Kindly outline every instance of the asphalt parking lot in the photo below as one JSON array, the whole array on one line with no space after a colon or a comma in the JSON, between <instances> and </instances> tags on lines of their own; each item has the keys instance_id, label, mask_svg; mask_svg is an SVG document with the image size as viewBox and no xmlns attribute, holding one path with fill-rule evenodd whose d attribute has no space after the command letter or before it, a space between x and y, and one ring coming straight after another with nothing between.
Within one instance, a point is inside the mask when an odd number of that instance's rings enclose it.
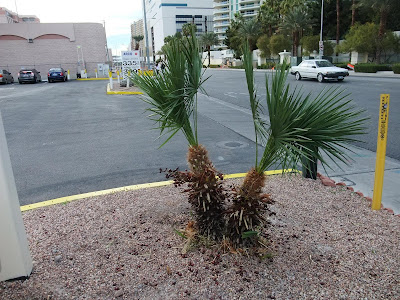
<instances>
[{"instance_id":1,"label":"asphalt parking lot","mask_svg":"<svg viewBox=\"0 0 400 300\"><path fill-rule=\"evenodd\" d=\"M12 84L0 87L0 110L2 115L19 197L21 205L82 193L128 185L165 180L164 175L159 173L160 168L186 168L187 142L180 133L171 141L159 150L164 139L157 139L159 131L151 129L156 125L147 118L146 105L138 96L128 95L106 95L106 81L69 81L64 83ZM219 170L225 173L245 172L253 165L255 144L248 139L200 114L199 119L199 134L201 143L208 148L211 158Z\"/></svg>"}]
</instances>

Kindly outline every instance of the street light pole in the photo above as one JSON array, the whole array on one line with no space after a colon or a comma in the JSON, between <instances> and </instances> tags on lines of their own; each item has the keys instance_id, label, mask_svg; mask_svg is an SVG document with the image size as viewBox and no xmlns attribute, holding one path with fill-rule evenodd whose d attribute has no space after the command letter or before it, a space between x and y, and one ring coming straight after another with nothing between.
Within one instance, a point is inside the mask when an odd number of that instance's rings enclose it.
<instances>
[{"instance_id":1,"label":"street light pole","mask_svg":"<svg viewBox=\"0 0 400 300\"><path fill-rule=\"evenodd\" d=\"M324 4L324 0L322 0L321 13L321 24L320 33L319 50L319 58L322 59L324 50L323 39L323 12Z\"/></svg>"},{"instance_id":2,"label":"street light pole","mask_svg":"<svg viewBox=\"0 0 400 300\"><path fill-rule=\"evenodd\" d=\"M148 36L147 23L146 10L146 6L145 1L147 0L143 0L143 12L144 18L143 16L144 25L145 35L146 49L146 53L148 68L148 70L150 70L150 66L149 51L149 43Z\"/></svg>"}]
</instances>

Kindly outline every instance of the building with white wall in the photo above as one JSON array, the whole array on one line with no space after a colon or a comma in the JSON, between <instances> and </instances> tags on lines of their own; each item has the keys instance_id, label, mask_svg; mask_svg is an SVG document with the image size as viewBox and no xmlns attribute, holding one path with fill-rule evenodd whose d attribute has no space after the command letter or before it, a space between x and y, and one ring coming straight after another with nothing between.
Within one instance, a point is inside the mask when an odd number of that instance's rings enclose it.
<instances>
[{"instance_id":1,"label":"building with white wall","mask_svg":"<svg viewBox=\"0 0 400 300\"><path fill-rule=\"evenodd\" d=\"M227 48L223 43L226 36L226 31L230 25L231 21L236 13L241 13L245 18L256 17L261 5L265 0L215 0L213 5L214 9L214 26L215 30L214 32L218 34L218 38L220 42L219 47Z\"/></svg>"},{"instance_id":2,"label":"building with white wall","mask_svg":"<svg viewBox=\"0 0 400 300\"><path fill-rule=\"evenodd\" d=\"M148 35L149 39L149 45L153 58L164 44L164 38L168 36L173 35L182 30L182 26L187 23L191 23L196 24L198 34L208 31L213 31L213 0L146 0L145 3L147 22Z\"/></svg>"}]
</instances>

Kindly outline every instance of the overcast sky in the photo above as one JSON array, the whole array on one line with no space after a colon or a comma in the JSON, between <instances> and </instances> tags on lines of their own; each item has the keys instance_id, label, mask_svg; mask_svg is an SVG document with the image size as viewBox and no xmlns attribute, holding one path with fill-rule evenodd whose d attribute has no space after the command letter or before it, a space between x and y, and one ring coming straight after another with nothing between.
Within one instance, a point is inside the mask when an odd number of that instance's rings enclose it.
<instances>
[{"instance_id":1,"label":"overcast sky","mask_svg":"<svg viewBox=\"0 0 400 300\"><path fill-rule=\"evenodd\" d=\"M51 0L0 0L0 6L22 15L35 15L40 19L42 23L84 22L94 22L103 23L105 20L108 46L114 50L126 50L130 42L130 24L142 17L142 0L118 0L114 1L90 0L69 0L65 1Z\"/></svg>"}]
</instances>

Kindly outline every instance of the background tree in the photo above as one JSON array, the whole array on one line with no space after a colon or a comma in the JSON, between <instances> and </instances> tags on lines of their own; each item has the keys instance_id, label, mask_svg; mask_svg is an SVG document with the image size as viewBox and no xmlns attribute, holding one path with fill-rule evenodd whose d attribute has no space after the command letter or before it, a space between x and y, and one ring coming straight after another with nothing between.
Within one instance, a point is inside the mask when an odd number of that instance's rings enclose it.
<instances>
[{"instance_id":1,"label":"background tree","mask_svg":"<svg viewBox=\"0 0 400 300\"><path fill-rule=\"evenodd\" d=\"M269 46L270 51L272 55L278 55L280 51L281 52L285 50L287 50L291 48L291 43L287 36L285 36L281 34L275 34L277 35L273 35L270 39Z\"/></svg>"},{"instance_id":2,"label":"background tree","mask_svg":"<svg viewBox=\"0 0 400 300\"><path fill-rule=\"evenodd\" d=\"M300 43L302 46L305 55L309 55L310 54L314 51L318 52L319 48L320 35L314 35L312 36L305 36L301 39ZM334 44L328 40L324 40L324 55L329 56L333 55L334 51Z\"/></svg>"},{"instance_id":3,"label":"background tree","mask_svg":"<svg viewBox=\"0 0 400 300\"><path fill-rule=\"evenodd\" d=\"M379 23L378 42L376 50L376 59L378 63L381 63L381 56L383 49L383 43L384 36L386 32L386 28L389 14L391 9L398 0L363 0L365 4L370 5L379 15L379 19L380 19Z\"/></svg>"},{"instance_id":4,"label":"background tree","mask_svg":"<svg viewBox=\"0 0 400 300\"><path fill-rule=\"evenodd\" d=\"M219 40L218 41L218 36L216 33L212 32L208 32L203 34L200 36L200 44L207 49L208 53L208 64L209 66L211 62L210 49L211 51L211 46L216 45L218 44Z\"/></svg>"},{"instance_id":5,"label":"background tree","mask_svg":"<svg viewBox=\"0 0 400 300\"><path fill-rule=\"evenodd\" d=\"M391 51L398 51L399 38L393 34L395 33L389 31L385 33L383 38L384 39L380 40L379 35L379 25L372 23L367 23L362 25L356 23L356 25L352 27L349 32L345 37L345 40L343 44L339 49L343 52L347 52L356 51L362 53L366 53L373 57L373 60L377 60L377 53L383 53Z\"/></svg>"},{"instance_id":6,"label":"background tree","mask_svg":"<svg viewBox=\"0 0 400 300\"><path fill-rule=\"evenodd\" d=\"M293 45L292 50L293 56L298 57L298 47L300 43L300 40L303 35L304 31L311 29L313 22L309 17L306 8L302 7L294 7L284 16L283 21L280 27L281 31L290 33L292 35L292 39Z\"/></svg>"},{"instance_id":7,"label":"background tree","mask_svg":"<svg viewBox=\"0 0 400 300\"><path fill-rule=\"evenodd\" d=\"M194 31L195 34L197 30L197 26L195 24L191 23L187 23L182 26L182 34L187 37L191 35Z\"/></svg>"},{"instance_id":8,"label":"background tree","mask_svg":"<svg viewBox=\"0 0 400 300\"><path fill-rule=\"evenodd\" d=\"M139 50L139 46L140 40L141 42L144 38L144 36L142 35L135 35L137 36L132 36L132 37L135 41L135 50Z\"/></svg>"},{"instance_id":9,"label":"background tree","mask_svg":"<svg viewBox=\"0 0 400 300\"><path fill-rule=\"evenodd\" d=\"M260 36L257 41L257 46L261 53L260 54L261 57L265 58L270 56L271 55L270 46L270 40L268 35L266 34L264 34Z\"/></svg>"},{"instance_id":10,"label":"background tree","mask_svg":"<svg viewBox=\"0 0 400 300\"><path fill-rule=\"evenodd\" d=\"M277 30L279 23L280 18L279 7L280 0L267 0L261 5L257 18L259 23L261 27L262 32L270 37L271 37L273 33Z\"/></svg>"},{"instance_id":11,"label":"background tree","mask_svg":"<svg viewBox=\"0 0 400 300\"><path fill-rule=\"evenodd\" d=\"M255 18L250 18L241 23L238 30L238 33L242 41L242 45L246 41L249 45L251 51L257 49L257 41L261 33L260 27L257 19Z\"/></svg>"},{"instance_id":12,"label":"background tree","mask_svg":"<svg viewBox=\"0 0 400 300\"><path fill-rule=\"evenodd\" d=\"M243 17L240 13L236 13L227 30L226 31L226 37L224 41L224 44L230 49L234 50L235 54L235 58L239 59L242 54L242 40L239 34L238 33L239 28L244 21Z\"/></svg>"}]
</instances>

